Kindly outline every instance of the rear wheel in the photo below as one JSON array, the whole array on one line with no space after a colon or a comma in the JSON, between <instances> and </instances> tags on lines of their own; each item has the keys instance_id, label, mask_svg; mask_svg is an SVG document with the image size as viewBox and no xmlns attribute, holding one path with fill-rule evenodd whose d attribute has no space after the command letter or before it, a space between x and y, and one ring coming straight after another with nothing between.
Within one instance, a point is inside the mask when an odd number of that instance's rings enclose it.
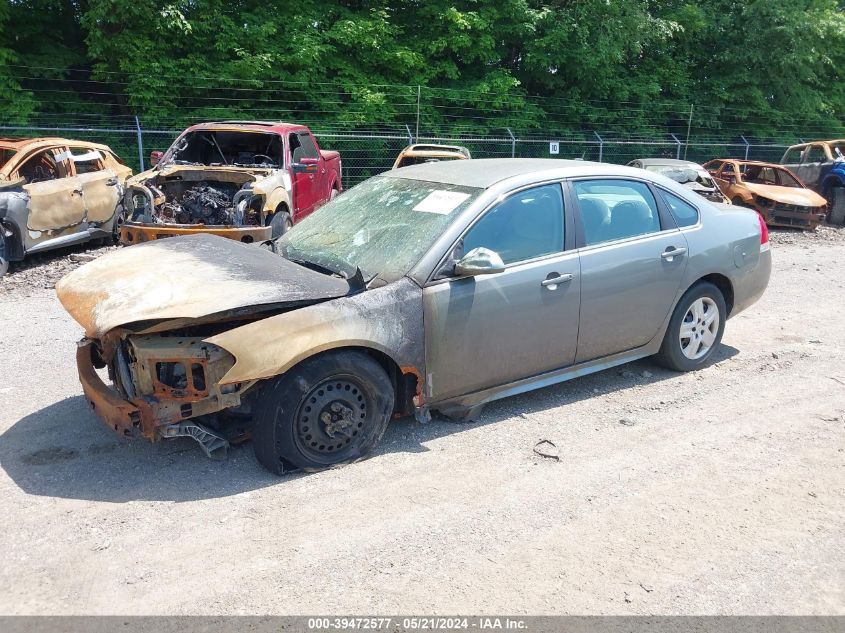
<instances>
[{"instance_id":1,"label":"rear wheel","mask_svg":"<svg viewBox=\"0 0 845 633\"><path fill-rule=\"evenodd\" d=\"M269 224L271 228L271 239L277 238L286 233L293 225L292 219L290 215L287 211L278 210L272 217Z\"/></svg>"},{"instance_id":2,"label":"rear wheel","mask_svg":"<svg viewBox=\"0 0 845 633\"><path fill-rule=\"evenodd\" d=\"M325 354L306 360L284 374L268 382L256 402L254 418L253 443L257 460L272 473L281 474L292 468L318 470L363 459L371 452L383 435L394 408L394 389L388 376L378 363L362 352L345 350Z\"/></svg>"},{"instance_id":3,"label":"rear wheel","mask_svg":"<svg viewBox=\"0 0 845 633\"><path fill-rule=\"evenodd\" d=\"M724 298L720 291L715 285L702 281L689 289L679 301L671 318L657 359L659 363L670 369L686 372L699 368L706 364L721 341L727 316Z\"/></svg>"}]
</instances>

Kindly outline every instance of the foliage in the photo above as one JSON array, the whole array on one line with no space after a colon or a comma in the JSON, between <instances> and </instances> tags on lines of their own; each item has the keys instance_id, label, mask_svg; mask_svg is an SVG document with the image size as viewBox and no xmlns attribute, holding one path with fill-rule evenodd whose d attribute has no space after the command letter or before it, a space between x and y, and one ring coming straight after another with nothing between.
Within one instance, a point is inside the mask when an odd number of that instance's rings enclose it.
<instances>
[{"instance_id":1,"label":"foliage","mask_svg":"<svg viewBox=\"0 0 845 633\"><path fill-rule=\"evenodd\" d=\"M245 0L0 0L0 120L15 122L50 115L140 116L147 124L177 126L193 120L235 117L300 120L315 126L416 125L418 97L420 124L427 131L459 130L468 133L504 129L574 133L593 129L646 136L669 131L685 135L692 106L692 125L699 134L743 133L781 136L839 131L845 118L845 17L841 0L713 0L705 3L677 0L325 0L318 2L276 2Z\"/></svg>"}]
</instances>

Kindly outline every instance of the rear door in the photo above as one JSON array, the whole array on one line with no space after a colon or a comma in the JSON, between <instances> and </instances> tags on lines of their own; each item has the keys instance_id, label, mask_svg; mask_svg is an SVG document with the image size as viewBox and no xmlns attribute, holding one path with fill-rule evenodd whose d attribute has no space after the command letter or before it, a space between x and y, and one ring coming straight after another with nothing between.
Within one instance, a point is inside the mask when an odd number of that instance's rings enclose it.
<instances>
[{"instance_id":1,"label":"rear door","mask_svg":"<svg viewBox=\"0 0 845 633\"><path fill-rule=\"evenodd\" d=\"M114 171L105 168L104 158L99 150L80 147L69 147L67 158L71 163L82 189L87 221L93 224L102 224L111 220L114 215L119 199L119 184L117 175Z\"/></svg>"},{"instance_id":2,"label":"rear door","mask_svg":"<svg viewBox=\"0 0 845 633\"><path fill-rule=\"evenodd\" d=\"M651 187L643 181L618 178L588 178L571 181L571 190L578 207L581 278L581 297L580 320L576 362L584 362L640 347L654 338L673 305L680 288L687 261L687 243L662 201L659 203Z\"/></svg>"},{"instance_id":3,"label":"rear door","mask_svg":"<svg viewBox=\"0 0 845 633\"><path fill-rule=\"evenodd\" d=\"M830 162L827 157L823 144L811 144L804 153L796 175L807 185L814 189L820 181L826 166Z\"/></svg>"},{"instance_id":4,"label":"rear door","mask_svg":"<svg viewBox=\"0 0 845 633\"><path fill-rule=\"evenodd\" d=\"M13 178L22 177L25 182L23 189L30 197L27 228L32 231L42 231L62 229L70 226L81 225L85 217L82 188L76 177L72 175L69 163L60 156L65 152L65 147L54 147L38 151L24 160L12 175Z\"/></svg>"}]
</instances>

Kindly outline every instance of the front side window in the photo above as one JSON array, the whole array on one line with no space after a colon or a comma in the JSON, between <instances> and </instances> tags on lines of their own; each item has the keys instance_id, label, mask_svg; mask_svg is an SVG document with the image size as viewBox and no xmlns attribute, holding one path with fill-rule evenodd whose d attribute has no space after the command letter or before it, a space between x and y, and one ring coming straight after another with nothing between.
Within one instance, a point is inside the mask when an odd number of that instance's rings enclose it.
<instances>
[{"instance_id":1,"label":"front side window","mask_svg":"<svg viewBox=\"0 0 845 633\"><path fill-rule=\"evenodd\" d=\"M299 163L302 158L319 158L318 151L314 142L310 135L306 133L297 133L291 135L291 144L292 162Z\"/></svg>"},{"instance_id":2,"label":"front side window","mask_svg":"<svg viewBox=\"0 0 845 633\"><path fill-rule=\"evenodd\" d=\"M784 164L798 164L800 160L801 154L801 148L793 148L788 150L784 155L782 162Z\"/></svg>"},{"instance_id":3,"label":"front side window","mask_svg":"<svg viewBox=\"0 0 845 633\"><path fill-rule=\"evenodd\" d=\"M692 205L678 196L667 191L660 189L659 192L670 211L678 227L682 228L695 225L698 221L698 210Z\"/></svg>"},{"instance_id":4,"label":"front side window","mask_svg":"<svg viewBox=\"0 0 845 633\"><path fill-rule=\"evenodd\" d=\"M656 201L647 185L641 182L612 179L575 181L574 187L580 210L584 228L586 246L658 232L661 228Z\"/></svg>"},{"instance_id":5,"label":"front side window","mask_svg":"<svg viewBox=\"0 0 845 633\"><path fill-rule=\"evenodd\" d=\"M18 176L24 178L27 184L31 184L55 179L64 177L53 155L52 150L44 150L31 157L18 168Z\"/></svg>"},{"instance_id":6,"label":"front side window","mask_svg":"<svg viewBox=\"0 0 845 633\"><path fill-rule=\"evenodd\" d=\"M483 247L498 253L506 265L564 251L564 240L563 203L561 186L556 183L524 190L511 196L486 213L468 232L463 239L463 252L468 253L475 248Z\"/></svg>"}]
</instances>

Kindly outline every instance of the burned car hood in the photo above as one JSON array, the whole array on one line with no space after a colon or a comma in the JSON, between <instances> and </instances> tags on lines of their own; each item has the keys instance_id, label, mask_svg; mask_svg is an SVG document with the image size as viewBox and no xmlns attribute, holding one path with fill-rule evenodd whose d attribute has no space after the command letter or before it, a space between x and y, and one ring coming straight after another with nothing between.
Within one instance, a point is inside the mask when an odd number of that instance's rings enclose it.
<instances>
[{"instance_id":1,"label":"burned car hood","mask_svg":"<svg viewBox=\"0 0 845 633\"><path fill-rule=\"evenodd\" d=\"M785 204L815 207L826 204L826 200L815 192L809 189L771 185L767 185L756 183L744 183L748 190L755 194L774 201Z\"/></svg>"},{"instance_id":2,"label":"burned car hood","mask_svg":"<svg viewBox=\"0 0 845 633\"><path fill-rule=\"evenodd\" d=\"M240 310L251 307L303 305L346 295L351 291L347 280L314 271L289 261L263 248L208 234L200 234L159 240L118 250L103 256L66 275L56 286L56 292L63 306L85 330L87 337L98 338L113 328L134 323L173 319L192 319Z\"/></svg>"}]
</instances>

